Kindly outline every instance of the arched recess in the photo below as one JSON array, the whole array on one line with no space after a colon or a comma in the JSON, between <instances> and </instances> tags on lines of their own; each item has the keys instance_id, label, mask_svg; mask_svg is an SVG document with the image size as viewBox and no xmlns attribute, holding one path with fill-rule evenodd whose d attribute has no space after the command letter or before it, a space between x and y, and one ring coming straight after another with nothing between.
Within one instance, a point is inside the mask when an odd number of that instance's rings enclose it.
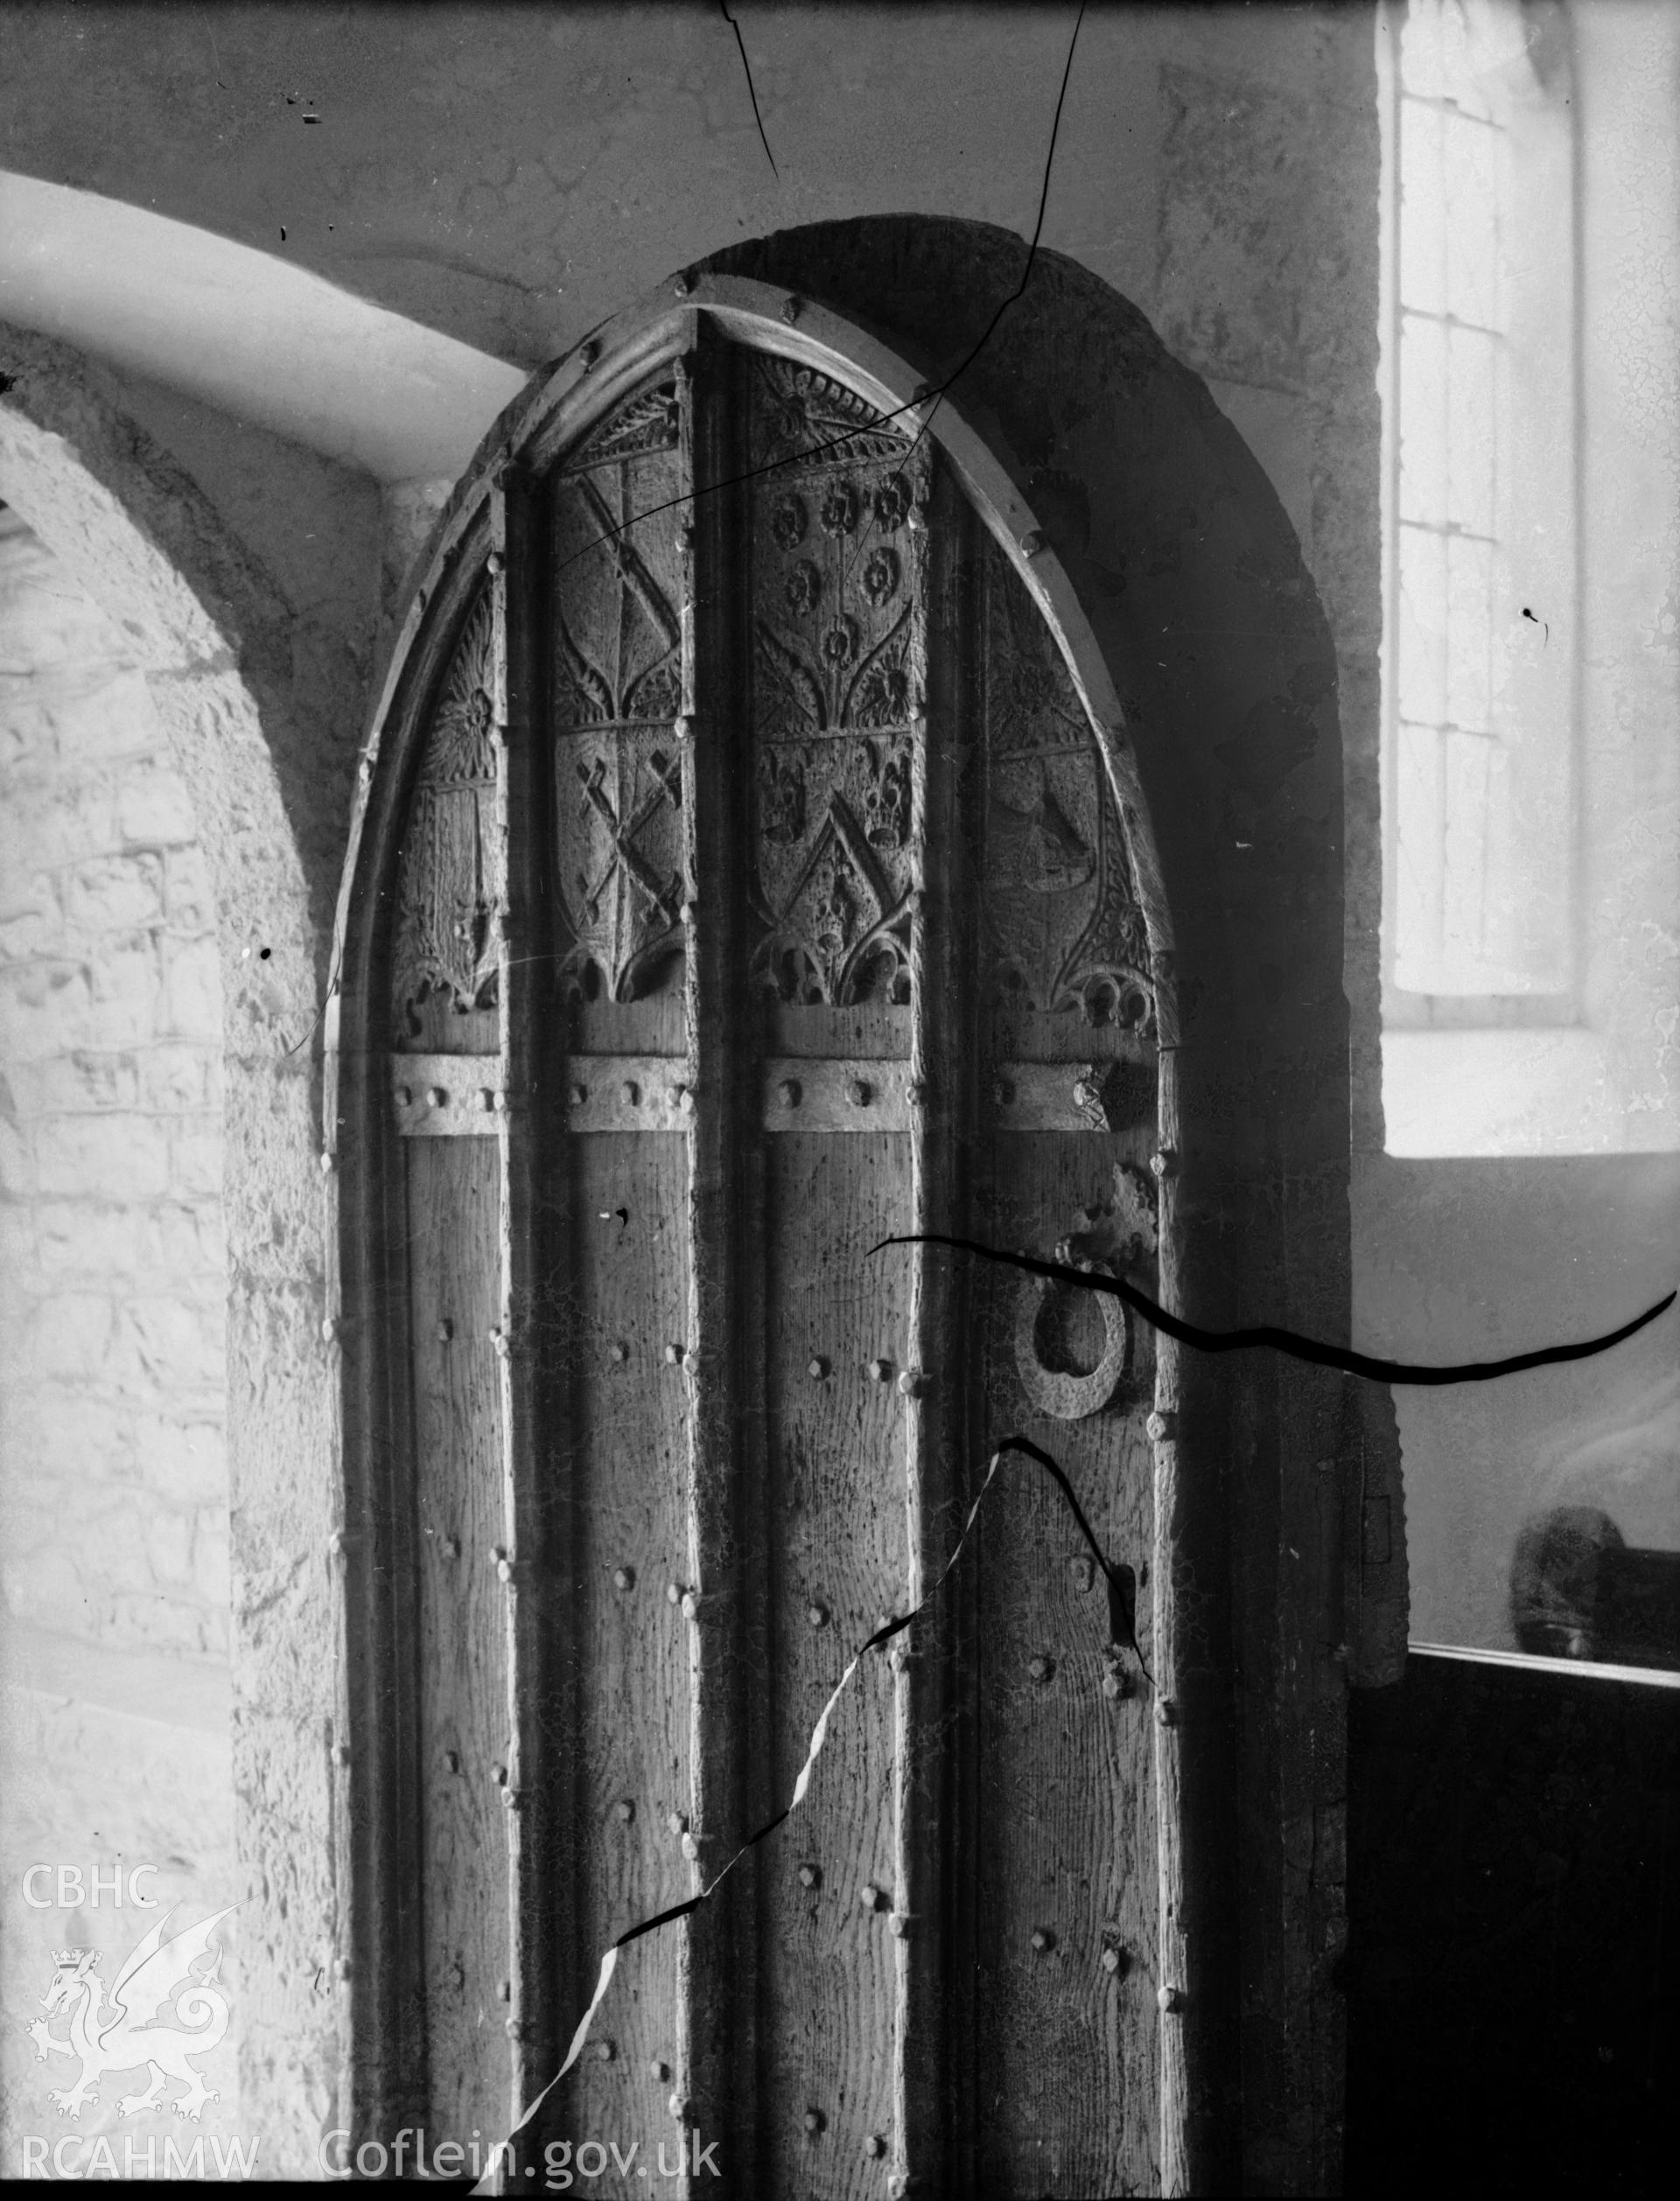
<instances>
[{"instance_id":1,"label":"arched recess","mask_svg":"<svg viewBox=\"0 0 1680 2201\"><path fill-rule=\"evenodd\" d=\"M938 1575L996 1439L1025 1424L1055 1444L1123 1565L1170 1586L1137 1623L1157 1686L1174 1687L1173 1568L1159 1565L1150 1411L1176 1405L1176 1358L1141 1330L1058 1349L1014 1283L965 1278L942 1252L861 1258L888 1230L975 1228L1135 1267L1173 1293L1173 1181L1147 1167L1173 1116L1172 936L1145 805L1107 663L1026 498L954 403L917 403L920 371L841 315L747 281L704 277L607 326L505 416L451 507L397 643L365 757L340 912L331 1116L342 1198L337 1302L346 1364L346 1729L340 1821L352 1889L350 2120L354 2136L506 2127L556 2065L606 1940L700 1887L782 1802L847 1648ZM889 1679L871 1668L795 1831L744 1862L696 1918L648 1942L556 2126L718 2134L737 2191L972 2189L1036 2192L1046 2171L1089 2190L1180 2179L1183 2076L1161 1993L1186 1978L1174 1811L1177 1730L1151 1717L1125 1616L1102 1606L1047 1493L1006 1475L990 1497L968 1577Z\"/></svg>"},{"instance_id":2,"label":"arched recess","mask_svg":"<svg viewBox=\"0 0 1680 2201\"><path fill-rule=\"evenodd\" d=\"M312 2161L337 2064L336 2011L310 1984L331 1959L338 1922L325 1776L332 1740L332 1688L317 1653L332 1619L325 1525L337 1511L329 1480L333 1440L328 1356L321 1332L326 1233L312 1027L329 939L324 914L339 833L335 815L347 774L326 713L298 694L295 615L189 476L94 389L75 352L50 340L0 326L0 497L18 512L131 641L194 809L214 891L224 1020L224 1199L229 1277L228 1425L234 1597L235 1840L244 1882L223 1898L242 1903L238 2013L243 2118L268 2159Z\"/></svg>"}]
</instances>

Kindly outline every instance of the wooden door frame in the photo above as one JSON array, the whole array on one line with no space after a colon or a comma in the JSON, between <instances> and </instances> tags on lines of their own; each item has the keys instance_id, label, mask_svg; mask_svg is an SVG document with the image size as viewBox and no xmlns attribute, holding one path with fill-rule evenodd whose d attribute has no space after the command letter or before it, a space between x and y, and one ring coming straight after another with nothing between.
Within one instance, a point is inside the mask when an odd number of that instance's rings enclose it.
<instances>
[{"instance_id":1,"label":"wooden door frame","mask_svg":"<svg viewBox=\"0 0 1680 2201\"><path fill-rule=\"evenodd\" d=\"M375 1339L393 1229L390 1118L382 1081L386 916L405 811L425 733L425 709L481 575L500 573L522 482L541 472L653 370L690 349L704 320L738 344L801 361L928 433L1052 630L1088 716L1123 822L1150 947L1159 1043L1160 1292L1168 1308L1179 1300L1180 1203L1194 1173L1180 1149L1175 1051L1179 1035L1172 925L1146 799L1114 679L1082 605L1018 482L963 415L960 397L934 396L924 371L844 315L761 282L703 273L676 277L659 295L615 317L525 389L494 424L438 523L378 688L362 747L335 922L325 1035L325 1166L336 1175L339 1228L328 1241L327 1333L341 1348L334 1470L339 1522L332 1540L346 1659L339 1683L333 1812L340 1887L341 2121L355 2134L387 2138L418 2108L412 2087L416 1877L399 1739L408 1707L401 1604L410 1574L396 1481L406 1452L406 1406ZM1222 2040L1229 1947L1200 1923L1228 1913L1229 1861L1217 1836L1203 1846L1214 1861L1186 1876L1182 1840L1186 1786L1223 1826L1230 1820L1229 1770L1214 1721L1211 1752L1186 1781L1186 1727L1173 1714L1180 1699L1179 1584L1224 1550L1224 1532L1178 1472L1181 1354L1170 1338L1157 1340L1152 1598L1161 2002L1159 2134L1163 2190L1194 2190L1204 2104L1224 2092L1196 2042ZM510 1628L510 1691L516 1693L521 1625L515 1589Z\"/></svg>"}]
</instances>

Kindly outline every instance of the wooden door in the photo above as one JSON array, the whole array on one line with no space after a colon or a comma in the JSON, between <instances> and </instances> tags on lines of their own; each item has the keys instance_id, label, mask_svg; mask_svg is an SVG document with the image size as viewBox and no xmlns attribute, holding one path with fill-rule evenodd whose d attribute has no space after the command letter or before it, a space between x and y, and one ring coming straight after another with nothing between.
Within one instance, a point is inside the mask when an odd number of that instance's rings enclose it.
<instances>
[{"instance_id":1,"label":"wooden door","mask_svg":"<svg viewBox=\"0 0 1680 2201\"><path fill-rule=\"evenodd\" d=\"M881 1239L942 1230L1154 1277L1156 1041L1150 961L1128 830L1062 647L940 439L858 395L843 358L780 348L761 323L680 312L570 375L565 404L528 409L482 479L465 486L388 689L346 901L340 1029L351 1606L346 1834L356 1893L357 2129L499 2139L555 2070L611 1941L704 1888L790 1798L818 1715L852 1652L885 1616L928 1607L838 1701L804 1804L691 1915L626 1949L584 2055L522 2138L689 2148L692 2190L767 2196L1149 2191L1159 2183L1155 1763L1130 1634L1053 1483L1018 1456L999 1469L958 1566L938 1583L1000 1438L1026 1433L1066 1468L1104 1549L1144 1587L1152 1545L1152 1344L1117 1306Z\"/></svg>"}]
</instances>

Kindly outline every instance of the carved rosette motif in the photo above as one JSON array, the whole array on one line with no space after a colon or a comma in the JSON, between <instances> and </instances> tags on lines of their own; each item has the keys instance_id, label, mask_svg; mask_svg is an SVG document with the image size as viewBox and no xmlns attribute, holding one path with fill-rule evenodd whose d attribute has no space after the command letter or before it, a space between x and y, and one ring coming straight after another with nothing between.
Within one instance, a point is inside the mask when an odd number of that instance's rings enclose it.
<instances>
[{"instance_id":1,"label":"carved rosette motif","mask_svg":"<svg viewBox=\"0 0 1680 2201\"><path fill-rule=\"evenodd\" d=\"M672 723L682 709L682 388L672 375L625 400L565 460L556 480L554 507L555 643L552 665L560 976L564 984L603 987L612 1000L629 1000L654 988L682 950L683 851L681 762Z\"/></svg>"},{"instance_id":2,"label":"carved rosette motif","mask_svg":"<svg viewBox=\"0 0 1680 2201\"><path fill-rule=\"evenodd\" d=\"M428 734L398 866L392 978L396 1043L400 1048L421 1036L420 1008L440 995L457 1013L497 1006L498 952L492 918L502 898L502 858L496 817L497 761L494 606L486 589L472 608L447 669Z\"/></svg>"},{"instance_id":3,"label":"carved rosette motif","mask_svg":"<svg viewBox=\"0 0 1680 2201\"><path fill-rule=\"evenodd\" d=\"M1004 557L988 544L984 609L987 752L985 894L989 993L1024 1007L1056 1012L1076 1010L1087 1022L1115 1023L1144 1032L1153 1028L1153 1000L1147 939L1121 824L1090 726L1052 634Z\"/></svg>"},{"instance_id":4,"label":"carved rosette motif","mask_svg":"<svg viewBox=\"0 0 1680 2201\"><path fill-rule=\"evenodd\" d=\"M754 468L774 468L752 482L750 694L753 753L754 898L760 929L752 971L788 999L844 1004L877 994L908 999L909 898L914 882L913 745L925 697L921 531L913 523L929 491L927 455L854 394L796 361L755 358L749 447Z\"/></svg>"}]
</instances>

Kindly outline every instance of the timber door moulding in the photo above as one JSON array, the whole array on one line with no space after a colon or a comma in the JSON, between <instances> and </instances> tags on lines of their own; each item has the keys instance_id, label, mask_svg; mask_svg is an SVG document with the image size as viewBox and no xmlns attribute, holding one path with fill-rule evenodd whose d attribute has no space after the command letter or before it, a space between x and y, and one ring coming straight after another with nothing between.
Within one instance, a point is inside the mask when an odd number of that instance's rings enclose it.
<instances>
[{"instance_id":1,"label":"timber door moulding","mask_svg":"<svg viewBox=\"0 0 1680 2201\"><path fill-rule=\"evenodd\" d=\"M909 364L831 312L757 283L699 277L603 329L509 408L452 503L398 637L361 763L328 1003L328 1142L340 1201L332 1312L342 1358L344 1672L336 1798L347 1919L346 2120L359 2141L411 2127L499 2139L557 2064L608 1940L700 1888L785 1798L815 1715L851 1645L938 1575L991 1445L1021 1426L1063 1460L1110 1550L1153 1587L1138 1624L1162 1700L1173 1700L1174 1350L1109 1309L970 1274L931 1248L861 1260L893 1231L961 1230L1133 1269L1174 1293L1174 1008L1170 930L1146 810L1110 675L1068 580L1006 470ZM732 2193L1182 2190L1186 2147L1178 1731L1124 1671L1044 1493L1002 1476L943 1609L890 1661L866 1663L803 1811L685 1924L636 1944L585 2058L530 2136L717 2137Z\"/></svg>"}]
</instances>

